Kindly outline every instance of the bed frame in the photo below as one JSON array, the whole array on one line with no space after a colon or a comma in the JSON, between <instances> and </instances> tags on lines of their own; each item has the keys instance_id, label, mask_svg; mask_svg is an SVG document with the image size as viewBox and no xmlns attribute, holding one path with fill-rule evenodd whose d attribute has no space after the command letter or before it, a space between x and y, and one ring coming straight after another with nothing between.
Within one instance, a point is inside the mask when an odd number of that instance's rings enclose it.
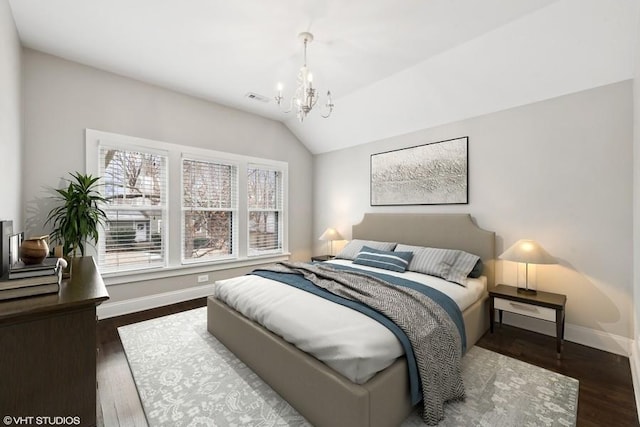
<instances>
[{"instance_id":1,"label":"bed frame","mask_svg":"<svg viewBox=\"0 0 640 427\"><path fill-rule=\"evenodd\" d=\"M403 356L363 385L353 383L315 358L305 353L213 297L208 297L208 330L287 401L312 424L319 427L386 427L400 425L413 409L410 400L406 360ZM363 221L352 228L352 238L383 241L391 241L405 244L465 250L481 257L489 286L494 286L495 233L478 228L468 214L365 214ZM471 348L489 328L487 294L463 312L467 338L467 348Z\"/></svg>"}]
</instances>

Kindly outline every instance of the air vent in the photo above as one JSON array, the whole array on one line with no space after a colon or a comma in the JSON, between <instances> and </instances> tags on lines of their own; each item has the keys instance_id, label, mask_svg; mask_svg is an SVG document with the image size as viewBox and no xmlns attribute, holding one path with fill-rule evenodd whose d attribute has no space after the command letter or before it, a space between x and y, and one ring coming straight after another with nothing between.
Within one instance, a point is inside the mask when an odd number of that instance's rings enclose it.
<instances>
[{"instance_id":1,"label":"air vent","mask_svg":"<svg viewBox=\"0 0 640 427\"><path fill-rule=\"evenodd\" d=\"M252 100L261 102L266 103L270 102L269 101L269 98L265 96L251 92L249 92L245 94L245 97Z\"/></svg>"}]
</instances>

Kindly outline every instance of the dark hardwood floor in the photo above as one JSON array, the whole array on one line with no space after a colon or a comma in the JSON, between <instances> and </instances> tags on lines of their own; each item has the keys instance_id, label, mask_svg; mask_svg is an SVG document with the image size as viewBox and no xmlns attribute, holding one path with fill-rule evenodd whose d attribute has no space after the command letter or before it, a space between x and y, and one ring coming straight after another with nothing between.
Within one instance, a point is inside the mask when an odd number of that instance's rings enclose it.
<instances>
[{"instance_id":1,"label":"dark hardwood floor","mask_svg":"<svg viewBox=\"0 0 640 427\"><path fill-rule=\"evenodd\" d=\"M580 380L577 426L581 427L602 426L639 426L628 358L565 341L561 360L556 357L555 338L505 325L496 326L494 334L487 333L477 344L482 347ZM147 425L142 408L117 331L118 327L207 305L206 298L195 300L119 317L98 321L99 354L98 359L98 400L97 404L98 426L112 427L127 426L135 427Z\"/></svg>"}]
</instances>

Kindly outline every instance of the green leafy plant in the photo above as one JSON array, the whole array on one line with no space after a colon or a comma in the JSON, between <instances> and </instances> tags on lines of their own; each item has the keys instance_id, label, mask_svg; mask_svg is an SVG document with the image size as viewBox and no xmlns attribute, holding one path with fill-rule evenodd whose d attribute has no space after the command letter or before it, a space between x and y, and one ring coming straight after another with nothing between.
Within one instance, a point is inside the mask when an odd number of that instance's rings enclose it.
<instances>
[{"instance_id":1,"label":"green leafy plant","mask_svg":"<svg viewBox=\"0 0 640 427\"><path fill-rule=\"evenodd\" d=\"M105 213L99 206L106 201L97 189L99 177L77 173L69 173L74 179L68 180L69 184L67 188L57 189L55 199L60 205L52 209L49 213L45 224L53 225L53 231L50 235L52 240L62 245L64 255L77 256L78 249L83 257L85 250L85 244L89 241L98 242L100 226L104 224L107 218Z\"/></svg>"}]
</instances>

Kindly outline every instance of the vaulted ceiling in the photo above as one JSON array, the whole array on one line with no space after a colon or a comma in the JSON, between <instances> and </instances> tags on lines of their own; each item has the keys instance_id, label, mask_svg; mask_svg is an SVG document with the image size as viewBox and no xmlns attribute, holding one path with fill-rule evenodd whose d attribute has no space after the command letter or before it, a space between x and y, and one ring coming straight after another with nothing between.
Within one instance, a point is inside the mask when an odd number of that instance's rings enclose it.
<instances>
[{"instance_id":1,"label":"vaulted ceiling","mask_svg":"<svg viewBox=\"0 0 640 427\"><path fill-rule=\"evenodd\" d=\"M281 121L314 153L326 152L632 78L640 1L632 0L276 0L9 0L22 43L27 47ZM277 82L284 83L284 95L290 95L302 60L302 46L296 35L303 31L313 32L315 39L308 47L308 64L314 74L314 85L322 92L331 89L336 107L332 117L323 120L315 110L301 124L292 114L284 115L273 101ZM265 96L269 103L246 98L248 91Z\"/></svg>"}]
</instances>

